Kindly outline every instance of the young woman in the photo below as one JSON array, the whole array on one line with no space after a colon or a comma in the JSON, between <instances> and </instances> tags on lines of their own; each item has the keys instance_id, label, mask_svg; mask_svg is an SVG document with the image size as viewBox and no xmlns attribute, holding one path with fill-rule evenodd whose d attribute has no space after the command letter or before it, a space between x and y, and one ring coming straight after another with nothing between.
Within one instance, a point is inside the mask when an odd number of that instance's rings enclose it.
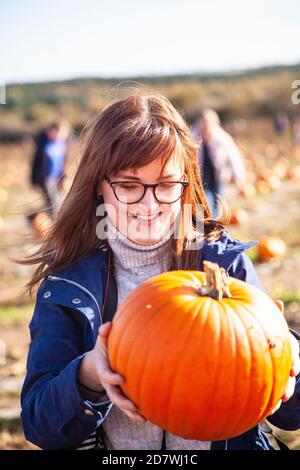
<instances>
[{"instance_id":1,"label":"young woman","mask_svg":"<svg viewBox=\"0 0 300 470\"><path fill-rule=\"evenodd\" d=\"M37 255L27 261L38 266L28 286L30 294L39 283L34 313L30 325L31 341L28 359L28 370L21 396L22 410L21 417L26 438L43 449L63 449L92 448L97 435L99 448L118 449L272 449L271 445L259 426L236 438L223 442L203 442L183 439L169 433L146 421L134 404L123 395L119 386L124 379L110 368L106 350L111 323L105 321L107 304L117 300L111 293L111 280L115 278L119 306L132 289L152 276L164 271L178 269L202 269L203 259L216 262L225 268L229 274L260 287L254 268L244 251L256 242L245 243L232 239L219 221L212 220L201 182L196 159L197 147L184 120L166 98L156 96L130 96L112 104L88 123L83 136L83 150L82 159L70 190L62 206L55 224ZM294 353L294 363L287 389L270 421L283 429L297 429L300 425L300 386L295 377L299 372L299 348L294 332L291 337Z\"/></svg>"}]
</instances>

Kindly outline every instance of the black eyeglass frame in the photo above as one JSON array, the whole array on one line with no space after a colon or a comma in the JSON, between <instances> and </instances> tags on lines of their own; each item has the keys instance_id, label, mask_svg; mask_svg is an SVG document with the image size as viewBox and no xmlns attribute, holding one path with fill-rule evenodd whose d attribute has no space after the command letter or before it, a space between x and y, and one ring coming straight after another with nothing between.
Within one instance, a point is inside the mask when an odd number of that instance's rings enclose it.
<instances>
[{"instance_id":1,"label":"black eyeglass frame","mask_svg":"<svg viewBox=\"0 0 300 470\"><path fill-rule=\"evenodd\" d=\"M112 189L117 200L122 203L125 204L135 204L139 202L143 199L148 188L153 188L153 193L155 198L159 203L164 204L172 204L178 201L183 195L186 188L189 184L189 182L187 181L172 181L164 182L153 184L145 184L138 181L133 181L131 182L127 180L125 181L111 181L106 175L104 178L108 183ZM125 183L135 183L143 186L143 192L141 198L136 201L128 203L120 200L117 195L114 186L117 184L123 184ZM174 201L170 202L164 202L159 200L156 195L156 187L163 184L169 184L171 183L179 183L181 184L183 188L181 193L179 197Z\"/></svg>"}]
</instances>

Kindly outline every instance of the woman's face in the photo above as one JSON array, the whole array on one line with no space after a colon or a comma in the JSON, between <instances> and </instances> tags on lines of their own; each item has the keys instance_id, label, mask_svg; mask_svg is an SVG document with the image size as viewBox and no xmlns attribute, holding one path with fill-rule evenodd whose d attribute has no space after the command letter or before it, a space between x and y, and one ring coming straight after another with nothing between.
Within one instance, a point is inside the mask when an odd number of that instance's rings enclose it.
<instances>
[{"instance_id":1,"label":"woman's face","mask_svg":"<svg viewBox=\"0 0 300 470\"><path fill-rule=\"evenodd\" d=\"M129 239L140 244L152 244L162 239L169 231L172 232L172 226L180 211L181 207L181 198L172 204L168 204L157 201L153 193L153 188L147 188L143 198L138 202L132 204L128 204L119 202L115 195L113 190L108 181L104 180L100 185L100 191L103 195L106 210L110 219L117 229ZM110 176L112 182L124 181L132 184L132 191L136 190L134 184L137 182L146 184L167 183L183 180L183 168L178 158L173 158L168 161L162 171L162 160L158 159L143 167L136 170L125 170Z\"/></svg>"}]
</instances>

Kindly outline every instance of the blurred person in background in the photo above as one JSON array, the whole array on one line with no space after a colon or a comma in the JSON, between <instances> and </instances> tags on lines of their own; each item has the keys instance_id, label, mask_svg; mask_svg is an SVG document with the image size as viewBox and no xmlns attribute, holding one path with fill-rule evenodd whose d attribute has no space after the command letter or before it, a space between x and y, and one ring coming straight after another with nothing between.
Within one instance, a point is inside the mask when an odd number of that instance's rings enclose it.
<instances>
[{"instance_id":1,"label":"blurred person in background","mask_svg":"<svg viewBox=\"0 0 300 470\"><path fill-rule=\"evenodd\" d=\"M36 148L32 162L31 175L31 181L32 185L41 189L44 199L46 212L54 221L63 199L62 190L62 182L64 178L64 173L65 163L68 147L68 139L70 131L70 127L68 123L64 121L55 121L49 125L46 129L40 132L36 139ZM33 214L28 217L32 223L35 214Z\"/></svg>"},{"instance_id":2,"label":"blurred person in background","mask_svg":"<svg viewBox=\"0 0 300 470\"><path fill-rule=\"evenodd\" d=\"M289 119L286 113L282 112L279 112L274 116L273 121L273 126L276 133L281 134L282 134L288 130L290 125L289 123Z\"/></svg>"},{"instance_id":3,"label":"blurred person in background","mask_svg":"<svg viewBox=\"0 0 300 470\"><path fill-rule=\"evenodd\" d=\"M292 140L294 145L300 147L300 116L298 117L293 119L292 124Z\"/></svg>"},{"instance_id":4,"label":"blurred person in background","mask_svg":"<svg viewBox=\"0 0 300 470\"><path fill-rule=\"evenodd\" d=\"M246 170L243 159L239 150L232 137L221 127L219 116L214 110L206 109L202 113L200 117L192 129L192 133L195 138L202 140L202 144L199 149L198 157L198 161L206 195L214 217L216 217L218 212L218 195L222 196L226 185L233 182L242 195L246 180Z\"/></svg>"}]
</instances>

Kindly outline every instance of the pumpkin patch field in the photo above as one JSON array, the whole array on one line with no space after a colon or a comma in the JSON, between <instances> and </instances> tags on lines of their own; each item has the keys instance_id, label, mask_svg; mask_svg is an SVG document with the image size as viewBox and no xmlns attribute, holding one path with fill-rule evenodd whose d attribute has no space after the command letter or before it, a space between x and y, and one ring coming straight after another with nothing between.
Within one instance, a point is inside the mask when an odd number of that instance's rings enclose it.
<instances>
[{"instance_id":1,"label":"pumpkin patch field","mask_svg":"<svg viewBox=\"0 0 300 470\"><path fill-rule=\"evenodd\" d=\"M234 137L243 155L247 169L247 184L241 193L233 186L226 187L225 198L231 211L226 228L233 237L245 241L258 241L247 252L265 289L265 294L231 278L223 289L221 299L211 298L207 289L203 290L205 274L197 272L164 273L147 284L139 287L140 291L127 299L115 318L109 345L110 360L116 370L131 372L125 392L135 401L140 401L146 416L160 426L168 428L176 434L180 428L183 437L205 440L228 437L239 434L267 416L282 392L290 365L290 351L286 340L287 324L300 332L300 211L300 148L292 144L288 135L275 135L271 121L250 122L240 132L233 123L228 123L228 130ZM26 441L21 431L19 396L26 369L26 358L29 341L28 323L33 312L34 300L24 296L24 287L34 268L15 263L13 260L35 251L51 224L43 212L41 193L29 185L30 165L33 149L32 142L0 144L0 360L0 449L30 449L35 447ZM132 318L135 309L145 314L143 320L150 324L146 331L152 341L152 349L146 348L147 339L140 335L138 344L133 349L130 339L136 329L140 329L139 318ZM191 408L188 413L194 418L182 424L181 396L187 394L185 375L189 375L190 403L197 396L200 404L197 409ZM74 139L67 164L67 187L72 179L78 160L78 143ZM300 449L300 430L287 433L274 428L276 433L293 449ZM159 378L161 384L155 398L162 411L152 416L148 396ZM255 351L248 347L258 333L265 350L264 362L259 362ZM275 379L270 372L270 359L282 362L282 374ZM236 396L230 386L225 389L224 362L232 383L241 381ZM174 302L169 310L179 315L154 316L170 299ZM239 374L232 366L234 340L239 355ZM252 382L247 369L249 362L257 364L255 377ZM28 215L36 211L40 214L35 226L30 225ZM274 302L277 298L283 300L285 305L284 318ZM221 413L224 418L218 429L214 427L215 413ZM251 386L252 408L246 411L244 406L249 392ZM170 373L176 369L176 381L170 392ZM128 314L132 330L124 331L123 322ZM206 420L205 433L199 433L199 419ZM231 341L231 347L220 340L222 331ZM182 329L181 318L183 314L189 315L190 320ZM220 346L217 352L209 354L215 341ZM229 406L237 411L228 421ZM195 350L199 335L202 339L200 350ZM259 322L266 322L259 331L254 326ZM206 320L202 325L199 312L204 312ZM158 367L161 354L168 359ZM191 374L197 358L197 374ZM208 375L204 388L202 379L203 373ZM182 349L187 349L185 357L179 356ZM175 294L168 297L168 289ZM261 308L266 315L260 317ZM130 361L126 363L125 358L130 356ZM243 324L237 317L245 319Z\"/></svg>"}]
</instances>

